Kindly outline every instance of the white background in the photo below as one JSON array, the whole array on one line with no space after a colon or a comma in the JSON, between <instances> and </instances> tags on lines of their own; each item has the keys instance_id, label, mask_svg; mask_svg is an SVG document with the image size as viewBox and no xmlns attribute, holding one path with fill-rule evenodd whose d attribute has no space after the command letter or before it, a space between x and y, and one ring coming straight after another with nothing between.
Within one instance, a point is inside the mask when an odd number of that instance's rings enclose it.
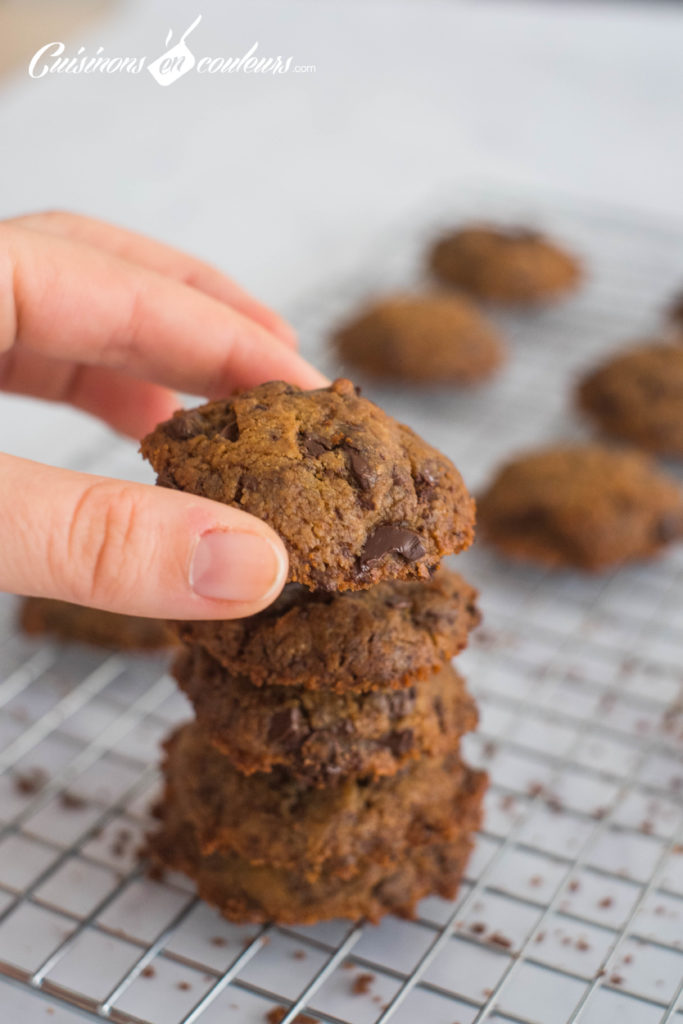
<instances>
[{"instance_id":1,"label":"white background","mask_svg":"<svg viewBox=\"0 0 683 1024\"><path fill-rule=\"evenodd\" d=\"M176 40L199 12L204 19L189 40L196 55L239 56L258 40L260 54L292 55L296 64L316 64L316 73L280 76L188 76L163 90L147 75L48 76L34 81L21 69L0 94L0 216L55 206L94 214L152 234L213 260L267 301L283 309L318 281L354 267L377 235L439 189L474 180L552 189L683 220L683 10L679 4L559 3L309 0L221 2L217 0L130 0L81 40L90 53L101 44L109 55L159 55L170 27ZM21 399L0 398L0 428L7 451L61 463L73 456L85 422L81 415L44 406L29 410Z\"/></svg>"}]
</instances>

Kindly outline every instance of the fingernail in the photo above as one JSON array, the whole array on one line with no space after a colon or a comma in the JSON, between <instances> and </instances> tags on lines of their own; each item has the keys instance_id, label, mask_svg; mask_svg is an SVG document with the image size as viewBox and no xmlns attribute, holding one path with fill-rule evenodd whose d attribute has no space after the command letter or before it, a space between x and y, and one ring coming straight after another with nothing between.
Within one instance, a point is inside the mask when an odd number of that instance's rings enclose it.
<instances>
[{"instance_id":1,"label":"fingernail","mask_svg":"<svg viewBox=\"0 0 683 1024\"><path fill-rule=\"evenodd\" d=\"M244 601L264 601L272 593L274 597L283 584L286 571L286 563L279 549L266 538L257 534L216 530L205 533L201 536L195 550L190 569L190 586L199 596L221 600Z\"/></svg>"}]
</instances>

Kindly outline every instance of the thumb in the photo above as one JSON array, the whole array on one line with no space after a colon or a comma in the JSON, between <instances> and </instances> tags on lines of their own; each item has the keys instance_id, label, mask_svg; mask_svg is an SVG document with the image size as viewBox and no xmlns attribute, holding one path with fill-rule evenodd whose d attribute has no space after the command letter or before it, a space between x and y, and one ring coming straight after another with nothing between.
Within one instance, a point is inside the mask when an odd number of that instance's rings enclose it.
<instances>
[{"instance_id":1,"label":"thumb","mask_svg":"<svg viewBox=\"0 0 683 1024\"><path fill-rule=\"evenodd\" d=\"M112 611L160 618L199 619L235 618L254 614L275 599L287 579L288 558L282 541L264 522L237 509L207 499L167 489L63 470L0 454L0 589L15 593L57 598Z\"/></svg>"}]
</instances>

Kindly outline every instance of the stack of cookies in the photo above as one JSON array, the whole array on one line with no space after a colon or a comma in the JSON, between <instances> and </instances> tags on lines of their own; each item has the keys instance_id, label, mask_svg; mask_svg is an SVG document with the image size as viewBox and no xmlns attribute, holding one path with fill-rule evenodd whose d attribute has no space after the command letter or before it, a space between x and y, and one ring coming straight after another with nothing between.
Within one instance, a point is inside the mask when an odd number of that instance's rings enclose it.
<instances>
[{"instance_id":1,"label":"stack of cookies","mask_svg":"<svg viewBox=\"0 0 683 1024\"><path fill-rule=\"evenodd\" d=\"M282 536L290 555L290 581L275 604L250 619L179 624L185 646L175 663L175 677L194 705L197 720L178 729L166 743L165 790L159 810L162 826L151 839L151 855L162 865L183 871L196 881L201 895L233 920L309 923L336 916L376 920L388 912L410 915L418 898L434 892L450 898L456 891L480 817L485 777L461 762L460 738L476 724L476 709L451 661L478 620L473 589L457 574L437 569L443 556L465 549L472 540L474 506L455 467L406 427L391 419L343 380L313 393L277 382L176 415L145 439L141 449L157 471L159 483L225 502L263 518Z\"/></svg>"}]
</instances>

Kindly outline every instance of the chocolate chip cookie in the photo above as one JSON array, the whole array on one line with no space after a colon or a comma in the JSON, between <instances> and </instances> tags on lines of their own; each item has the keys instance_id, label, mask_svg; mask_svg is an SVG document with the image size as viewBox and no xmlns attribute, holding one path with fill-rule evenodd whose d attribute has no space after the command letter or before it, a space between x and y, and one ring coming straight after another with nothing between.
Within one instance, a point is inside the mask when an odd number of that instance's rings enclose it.
<instances>
[{"instance_id":1,"label":"chocolate chip cookie","mask_svg":"<svg viewBox=\"0 0 683 1024\"><path fill-rule=\"evenodd\" d=\"M606 434L632 443L647 450L665 455L683 456L683 345L664 342L655 342L618 353L583 379L578 390L578 404L601 428Z\"/></svg>"},{"instance_id":2,"label":"chocolate chip cookie","mask_svg":"<svg viewBox=\"0 0 683 1024\"><path fill-rule=\"evenodd\" d=\"M532 305L550 302L574 290L581 279L580 264L576 258L557 244L536 231L517 227L510 228L483 224L475 224L447 233L434 244L428 255L429 268L440 281L457 287L485 301L510 305Z\"/></svg>"},{"instance_id":3,"label":"chocolate chip cookie","mask_svg":"<svg viewBox=\"0 0 683 1024\"><path fill-rule=\"evenodd\" d=\"M170 789L164 798L164 804L175 800L183 818L193 823L202 853L233 851L250 862L290 870L295 868L312 879L322 874L349 877L358 872L362 863L397 861L413 844L449 839L460 826L457 809L459 795L465 778L465 769L459 759L457 738L453 740L453 749L448 755L414 760L392 776L377 778L354 776L341 779L336 785L322 789L302 783L284 769L246 776L235 770L228 759L209 742L195 722L179 728L166 743L165 779Z\"/></svg>"},{"instance_id":4,"label":"chocolate chip cookie","mask_svg":"<svg viewBox=\"0 0 683 1024\"><path fill-rule=\"evenodd\" d=\"M477 718L474 704L462 679L449 664L426 680L401 689L385 688L363 693L350 692L339 694L273 685L256 688L246 678L233 676L198 646L182 652L173 670L180 686L193 703L197 721L204 734L241 773L268 772L283 765L295 779L324 787L351 773L368 777L394 774L408 761L420 756L444 755L457 744L458 738L475 727Z\"/></svg>"},{"instance_id":5,"label":"chocolate chip cookie","mask_svg":"<svg viewBox=\"0 0 683 1024\"><path fill-rule=\"evenodd\" d=\"M326 872L311 876L307 863L290 861L290 867L275 866L272 862L255 864L234 850L206 852L199 841L196 827L172 787L168 791L161 812L162 828L149 841L151 858L160 866L182 871L195 880L201 897L218 908L225 918L240 922L272 922L284 924L306 924L337 917L356 919L362 917L375 922L388 912L411 918L418 900L433 892L449 900L455 896L472 846L473 835L480 822L486 779L483 773L466 770L460 792L451 807L453 822L450 838L408 844L401 855L384 860L363 856L355 849L350 852L357 870L341 875Z\"/></svg>"},{"instance_id":6,"label":"chocolate chip cookie","mask_svg":"<svg viewBox=\"0 0 683 1024\"><path fill-rule=\"evenodd\" d=\"M475 604L476 592L460 575L442 570L425 583L397 582L382 583L366 590L347 592L312 592L297 584L288 585L274 604L255 616L239 620L183 622L177 625L185 643L201 645L233 675L247 676L253 685L295 686L338 692L367 690L378 687L400 687L431 673L465 647L469 631L478 624L480 616Z\"/></svg>"},{"instance_id":7,"label":"chocolate chip cookie","mask_svg":"<svg viewBox=\"0 0 683 1024\"><path fill-rule=\"evenodd\" d=\"M46 598L28 597L22 602L20 613L20 627L27 635L50 634L64 640L81 642L112 649L131 650L156 650L178 645L178 638L167 622L159 620L109 612Z\"/></svg>"},{"instance_id":8,"label":"chocolate chip cookie","mask_svg":"<svg viewBox=\"0 0 683 1024\"><path fill-rule=\"evenodd\" d=\"M445 457L360 395L349 381L337 380L328 388L308 392L281 382L270 382L231 398L178 412L144 439L140 450L157 471L159 484L231 504L265 520L282 536L290 555L290 580L323 590L362 589L386 579L428 579L443 556L465 549L473 539L474 505L455 466Z\"/></svg>"},{"instance_id":9,"label":"chocolate chip cookie","mask_svg":"<svg viewBox=\"0 0 683 1024\"><path fill-rule=\"evenodd\" d=\"M332 340L343 363L368 375L418 384L437 383L476 383L490 376L505 359L505 347L498 332L468 298L447 294L428 294L424 295L397 295L374 303L337 331Z\"/></svg>"},{"instance_id":10,"label":"chocolate chip cookie","mask_svg":"<svg viewBox=\"0 0 683 1024\"><path fill-rule=\"evenodd\" d=\"M479 521L482 535L507 555L551 566L572 566L589 570L601 570L653 555L668 543L683 535L683 504L681 492L675 481L655 468L650 459L636 451L612 450L595 444L547 448L520 456L503 466L479 501Z\"/></svg>"}]
</instances>

